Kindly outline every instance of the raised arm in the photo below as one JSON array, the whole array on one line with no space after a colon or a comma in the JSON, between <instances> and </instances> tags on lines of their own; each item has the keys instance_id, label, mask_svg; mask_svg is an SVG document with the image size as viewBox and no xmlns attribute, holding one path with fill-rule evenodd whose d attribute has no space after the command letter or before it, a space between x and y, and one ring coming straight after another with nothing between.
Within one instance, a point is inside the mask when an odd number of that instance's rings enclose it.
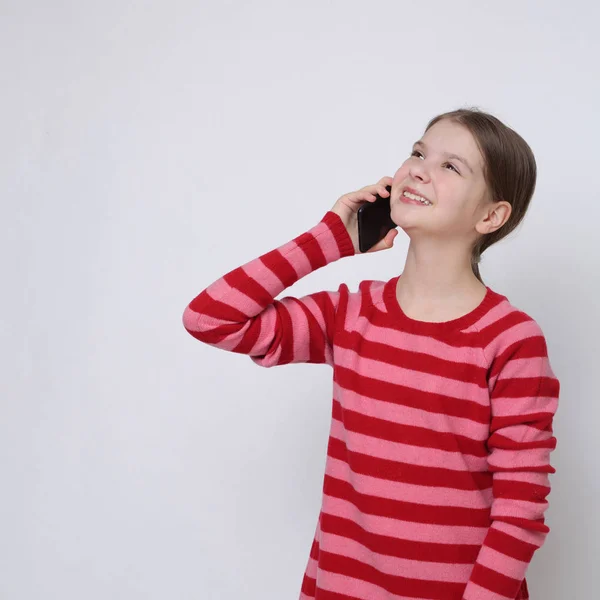
<instances>
[{"instance_id":1,"label":"raised arm","mask_svg":"<svg viewBox=\"0 0 600 600\"><path fill-rule=\"evenodd\" d=\"M375 201L375 194L389 195L385 187L392 179L384 176L378 183L341 196L318 224L293 240L229 272L200 293L186 308L183 314L183 326L196 339L225 350L249 355L257 364L267 367L295 362L332 363L332 348L336 317L341 293L348 288L343 283L336 292L322 291L299 298L289 296L279 300L275 299L281 292L309 273L358 251L357 211L363 203ZM392 247L397 231L393 229L368 252L374 252Z\"/></svg>"},{"instance_id":2,"label":"raised arm","mask_svg":"<svg viewBox=\"0 0 600 600\"><path fill-rule=\"evenodd\" d=\"M331 363L331 349L335 318L340 292L319 292L299 298L287 297L275 301L276 296L307 274L354 252L352 241L339 216L329 211L316 226L289 242L231 271L213 283L190 302L183 314L183 326L196 339L225 350L249 355L260 366L271 366L296 362Z\"/></svg>"}]
</instances>

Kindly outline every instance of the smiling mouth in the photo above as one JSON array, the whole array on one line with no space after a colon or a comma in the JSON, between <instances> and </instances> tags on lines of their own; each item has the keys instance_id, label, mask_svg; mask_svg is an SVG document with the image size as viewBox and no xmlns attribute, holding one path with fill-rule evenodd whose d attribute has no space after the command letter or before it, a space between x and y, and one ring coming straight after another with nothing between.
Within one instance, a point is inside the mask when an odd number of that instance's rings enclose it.
<instances>
[{"instance_id":1,"label":"smiling mouth","mask_svg":"<svg viewBox=\"0 0 600 600\"><path fill-rule=\"evenodd\" d=\"M430 201L423 197L404 190L402 193L401 197L404 198L411 200L416 203L419 203L423 205L428 206L433 205Z\"/></svg>"}]
</instances>

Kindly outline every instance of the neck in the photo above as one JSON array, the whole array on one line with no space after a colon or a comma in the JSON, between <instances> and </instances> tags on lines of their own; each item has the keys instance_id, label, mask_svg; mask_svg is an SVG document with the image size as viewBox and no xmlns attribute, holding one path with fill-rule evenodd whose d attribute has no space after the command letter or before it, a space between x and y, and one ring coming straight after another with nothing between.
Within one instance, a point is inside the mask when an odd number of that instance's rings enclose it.
<instances>
[{"instance_id":1,"label":"neck","mask_svg":"<svg viewBox=\"0 0 600 600\"><path fill-rule=\"evenodd\" d=\"M441 303L466 301L470 298L485 293L486 288L484 284L480 282L472 271L470 254L464 247L464 243L459 246L433 239L421 239L416 241L412 239L408 251L404 269L398 284L398 296L408 304L412 302L419 303L423 306L436 307Z\"/></svg>"}]
</instances>

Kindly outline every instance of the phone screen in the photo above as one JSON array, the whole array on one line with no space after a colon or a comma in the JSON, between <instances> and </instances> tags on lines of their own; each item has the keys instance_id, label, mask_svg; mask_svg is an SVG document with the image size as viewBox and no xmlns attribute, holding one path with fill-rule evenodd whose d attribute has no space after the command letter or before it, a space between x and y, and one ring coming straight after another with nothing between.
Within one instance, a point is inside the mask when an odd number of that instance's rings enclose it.
<instances>
[{"instance_id":1,"label":"phone screen","mask_svg":"<svg viewBox=\"0 0 600 600\"><path fill-rule=\"evenodd\" d=\"M390 197L381 197L378 193L374 202L365 202L359 209L357 215L358 222L359 250L363 253L367 251L385 237L389 230L398 227L392 220L390 214ZM391 186L386 186L387 191L391 191Z\"/></svg>"}]
</instances>

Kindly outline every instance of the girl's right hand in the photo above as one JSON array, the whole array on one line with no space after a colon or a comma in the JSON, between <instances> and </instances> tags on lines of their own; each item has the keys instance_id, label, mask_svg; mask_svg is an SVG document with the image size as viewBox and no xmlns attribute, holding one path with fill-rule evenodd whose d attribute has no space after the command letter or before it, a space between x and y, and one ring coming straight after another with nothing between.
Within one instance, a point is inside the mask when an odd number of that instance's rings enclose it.
<instances>
[{"instance_id":1,"label":"girl's right hand","mask_svg":"<svg viewBox=\"0 0 600 600\"><path fill-rule=\"evenodd\" d=\"M386 186L391 185L393 178L386 176L381 179L377 184L366 186L357 191L345 194L338 199L331 210L340 217L346 228L352 240L355 251L355 253L359 253L358 227L357 213L362 204L366 202L374 202L376 198L375 194L385 197L389 196ZM384 238L366 252L374 252L387 249L392 248L394 239L398 233L398 229L391 229Z\"/></svg>"}]
</instances>

